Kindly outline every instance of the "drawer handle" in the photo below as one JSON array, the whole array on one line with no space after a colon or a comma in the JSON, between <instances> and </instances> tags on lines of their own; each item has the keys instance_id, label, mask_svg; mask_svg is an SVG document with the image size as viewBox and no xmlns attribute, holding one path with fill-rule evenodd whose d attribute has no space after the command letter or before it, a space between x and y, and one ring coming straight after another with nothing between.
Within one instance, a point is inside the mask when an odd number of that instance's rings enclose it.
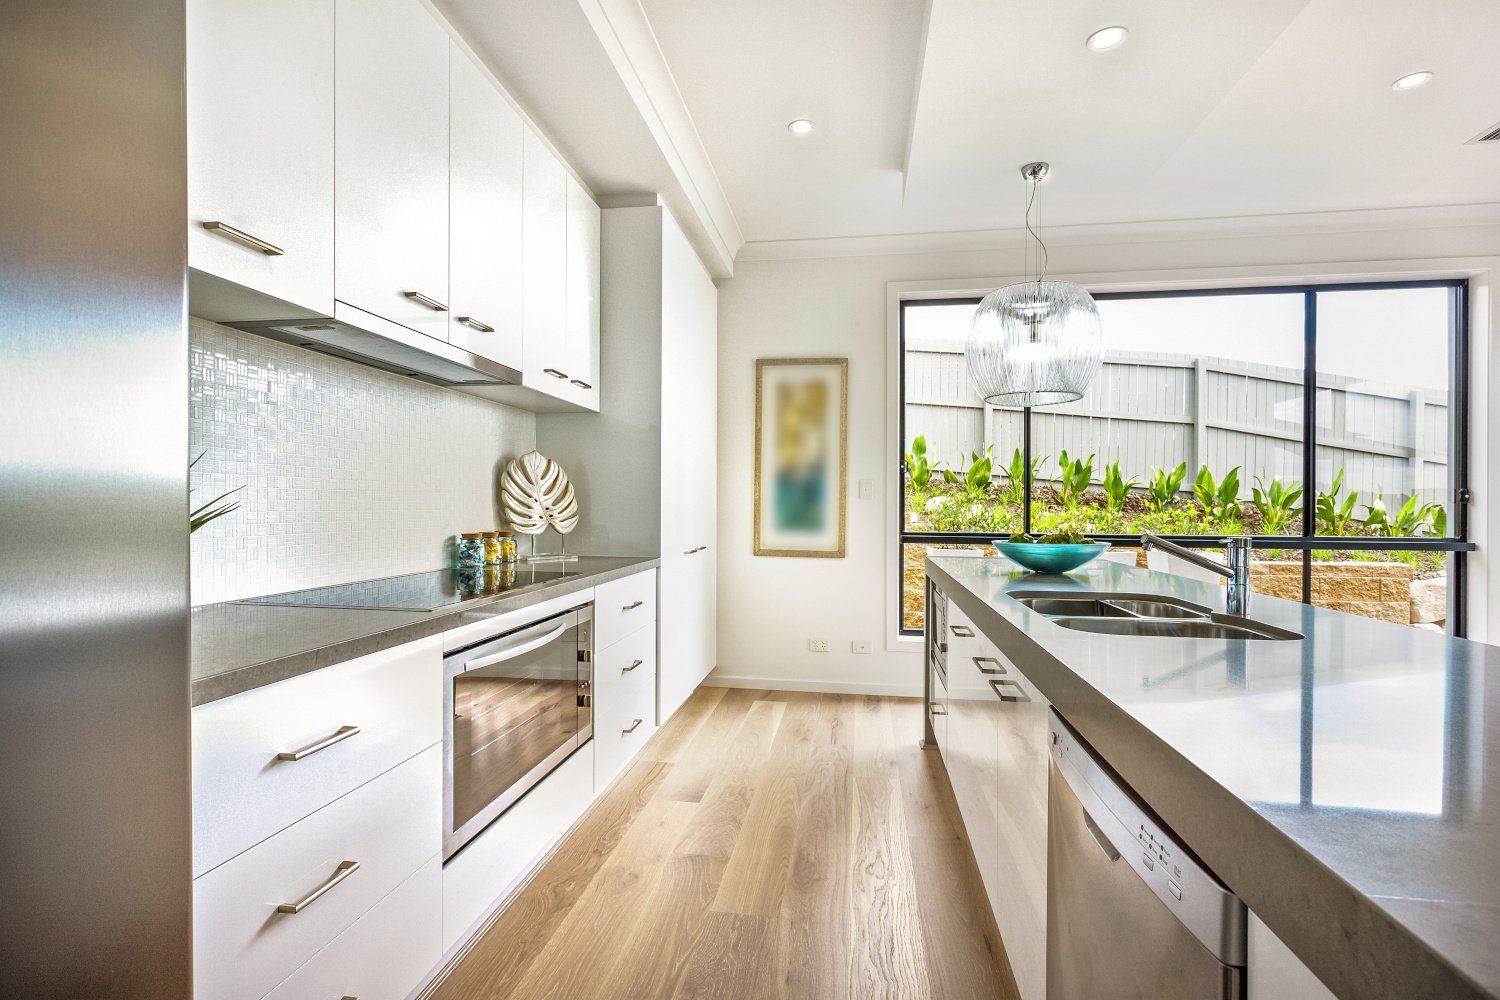
<instances>
[{"instance_id":1,"label":"drawer handle","mask_svg":"<svg viewBox=\"0 0 1500 1000\"><path fill-rule=\"evenodd\" d=\"M360 868L360 862L346 860L339 863L333 875L321 885L301 900L295 903L286 903L278 905L277 912L292 914L299 913L311 904L351 875Z\"/></svg>"},{"instance_id":2,"label":"drawer handle","mask_svg":"<svg viewBox=\"0 0 1500 1000\"><path fill-rule=\"evenodd\" d=\"M622 607L622 611L628 611L633 610L642 606L644 602L641 600L637 600L630 604Z\"/></svg>"},{"instance_id":3,"label":"drawer handle","mask_svg":"<svg viewBox=\"0 0 1500 1000\"><path fill-rule=\"evenodd\" d=\"M404 291L402 294L409 299L429 308L434 311L447 311L448 307L439 301L418 291Z\"/></svg>"},{"instance_id":4,"label":"drawer handle","mask_svg":"<svg viewBox=\"0 0 1500 1000\"><path fill-rule=\"evenodd\" d=\"M554 368L544 368L543 372L559 379L566 379L569 377L566 374Z\"/></svg>"},{"instance_id":5,"label":"drawer handle","mask_svg":"<svg viewBox=\"0 0 1500 1000\"><path fill-rule=\"evenodd\" d=\"M622 673L630 672L642 665L644 661L640 659L636 659L628 666L622 669Z\"/></svg>"},{"instance_id":6,"label":"drawer handle","mask_svg":"<svg viewBox=\"0 0 1500 1000\"><path fill-rule=\"evenodd\" d=\"M482 322L475 318L470 316L460 316L456 318L458 322L482 333L491 333L495 331L495 328Z\"/></svg>"},{"instance_id":7,"label":"drawer handle","mask_svg":"<svg viewBox=\"0 0 1500 1000\"><path fill-rule=\"evenodd\" d=\"M984 656L986 657L973 657L972 660L981 673L989 675L997 675L1004 674L1008 672L1004 665L996 658ZM993 668L987 668L985 664L993 664Z\"/></svg>"},{"instance_id":8,"label":"drawer handle","mask_svg":"<svg viewBox=\"0 0 1500 1000\"><path fill-rule=\"evenodd\" d=\"M949 628L957 637L970 638L974 637L974 632L968 626L962 625L954 625Z\"/></svg>"},{"instance_id":9,"label":"drawer handle","mask_svg":"<svg viewBox=\"0 0 1500 1000\"><path fill-rule=\"evenodd\" d=\"M932 703L929 708L930 714L934 716L946 716L948 713L946 708L936 703Z\"/></svg>"},{"instance_id":10,"label":"drawer handle","mask_svg":"<svg viewBox=\"0 0 1500 1000\"><path fill-rule=\"evenodd\" d=\"M574 385L587 390L594 388L591 384L578 379L571 379L570 382Z\"/></svg>"},{"instance_id":11,"label":"drawer handle","mask_svg":"<svg viewBox=\"0 0 1500 1000\"><path fill-rule=\"evenodd\" d=\"M1016 682L1008 679L988 681L995 693L1003 702L1022 703L1030 703L1032 700ZM1001 689L1001 685L1010 685L1016 689L1012 693Z\"/></svg>"},{"instance_id":12,"label":"drawer handle","mask_svg":"<svg viewBox=\"0 0 1500 1000\"><path fill-rule=\"evenodd\" d=\"M284 249L222 222L216 221L206 221L202 223L203 228L220 234L261 252L268 256L275 256L284 255Z\"/></svg>"},{"instance_id":13,"label":"drawer handle","mask_svg":"<svg viewBox=\"0 0 1500 1000\"><path fill-rule=\"evenodd\" d=\"M277 759L284 761L300 761L320 751L328 748L359 733L361 729L357 726L342 726L335 733L324 739L300 750L292 752L282 752L277 754Z\"/></svg>"},{"instance_id":14,"label":"drawer handle","mask_svg":"<svg viewBox=\"0 0 1500 1000\"><path fill-rule=\"evenodd\" d=\"M628 735L634 732L642 722L642 719L637 718L633 720L632 724L627 728L622 731L622 735Z\"/></svg>"}]
</instances>

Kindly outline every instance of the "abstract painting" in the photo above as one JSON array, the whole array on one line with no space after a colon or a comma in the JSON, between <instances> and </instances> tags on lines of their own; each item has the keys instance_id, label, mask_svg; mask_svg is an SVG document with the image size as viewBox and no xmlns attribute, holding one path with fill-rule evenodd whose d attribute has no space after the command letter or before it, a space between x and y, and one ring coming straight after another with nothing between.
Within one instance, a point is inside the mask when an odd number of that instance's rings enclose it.
<instances>
[{"instance_id":1,"label":"abstract painting","mask_svg":"<svg viewBox=\"0 0 1500 1000\"><path fill-rule=\"evenodd\" d=\"M842 558L845 554L845 535L847 420L847 359L759 359L756 363L755 522L754 549L755 555Z\"/></svg>"}]
</instances>

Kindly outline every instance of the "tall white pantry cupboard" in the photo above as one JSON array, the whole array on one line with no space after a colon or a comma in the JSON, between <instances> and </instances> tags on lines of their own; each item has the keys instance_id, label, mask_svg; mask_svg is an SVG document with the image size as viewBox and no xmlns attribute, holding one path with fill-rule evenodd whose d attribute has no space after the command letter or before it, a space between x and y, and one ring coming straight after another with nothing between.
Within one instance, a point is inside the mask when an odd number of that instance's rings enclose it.
<instances>
[{"instance_id":1,"label":"tall white pantry cupboard","mask_svg":"<svg viewBox=\"0 0 1500 1000\"><path fill-rule=\"evenodd\" d=\"M538 420L538 449L568 469L586 514L567 544L571 550L602 554L660 554L658 724L666 721L714 667L716 641L717 289L668 210L658 205L603 210L601 225L602 366L611 374L601 393L599 414L542 414Z\"/></svg>"}]
</instances>

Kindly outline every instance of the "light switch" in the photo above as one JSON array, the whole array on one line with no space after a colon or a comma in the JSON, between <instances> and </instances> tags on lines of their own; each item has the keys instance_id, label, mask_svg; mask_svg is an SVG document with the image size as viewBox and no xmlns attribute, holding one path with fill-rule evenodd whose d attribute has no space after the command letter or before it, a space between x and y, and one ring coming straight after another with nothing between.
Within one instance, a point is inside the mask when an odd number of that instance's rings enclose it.
<instances>
[{"instance_id":1,"label":"light switch","mask_svg":"<svg viewBox=\"0 0 1500 1000\"><path fill-rule=\"evenodd\" d=\"M874 489L873 479L866 478L858 480L858 499L870 499L873 497Z\"/></svg>"}]
</instances>

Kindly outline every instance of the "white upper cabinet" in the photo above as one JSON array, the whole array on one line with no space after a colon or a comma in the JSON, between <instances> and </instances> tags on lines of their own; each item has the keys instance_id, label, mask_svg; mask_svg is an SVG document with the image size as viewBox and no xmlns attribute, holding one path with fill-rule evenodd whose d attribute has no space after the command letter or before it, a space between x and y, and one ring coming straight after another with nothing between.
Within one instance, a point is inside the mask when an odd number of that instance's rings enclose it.
<instances>
[{"instance_id":1,"label":"white upper cabinet","mask_svg":"<svg viewBox=\"0 0 1500 1000\"><path fill-rule=\"evenodd\" d=\"M520 371L523 365L522 205L523 193L523 126L519 115L472 60L455 47L451 53L450 222L450 343Z\"/></svg>"},{"instance_id":2,"label":"white upper cabinet","mask_svg":"<svg viewBox=\"0 0 1500 1000\"><path fill-rule=\"evenodd\" d=\"M331 57L334 47L334 0L191 0L187 3L188 259L193 269L250 288L310 312L326 314L333 309L334 75Z\"/></svg>"},{"instance_id":3,"label":"white upper cabinet","mask_svg":"<svg viewBox=\"0 0 1500 1000\"><path fill-rule=\"evenodd\" d=\"M566 205L567 171L539 136L527 127L523 135L524 169L524 282L525 384L547 392L562 394L553 383L567 383L566 304Z\"/></svg>"},{"instance_id":4,"label":"white upper cabinet","mask_svg":"<svg viewBox=\"0 0 1500 1000\"><path fill-rule=\"evenodd\" d=\"M337 244L334 289L337 301L441 340L448 339L449 259L449 37L435 19L416 0L337 0L336 40L335 193L335 236Z\"/></svg>"},{"instance_id":5,"label":"white upper cabinet","mask_svg":"<svg viewBox=\"0 0 1500 1000\"><path fill-rule=\"evenodd\" d=\"M600 210L588 193L570 174L566 181L566 351L564 356L571 398L593 409L599 406L600 266Z\"/></svg>"}]
</instances>

